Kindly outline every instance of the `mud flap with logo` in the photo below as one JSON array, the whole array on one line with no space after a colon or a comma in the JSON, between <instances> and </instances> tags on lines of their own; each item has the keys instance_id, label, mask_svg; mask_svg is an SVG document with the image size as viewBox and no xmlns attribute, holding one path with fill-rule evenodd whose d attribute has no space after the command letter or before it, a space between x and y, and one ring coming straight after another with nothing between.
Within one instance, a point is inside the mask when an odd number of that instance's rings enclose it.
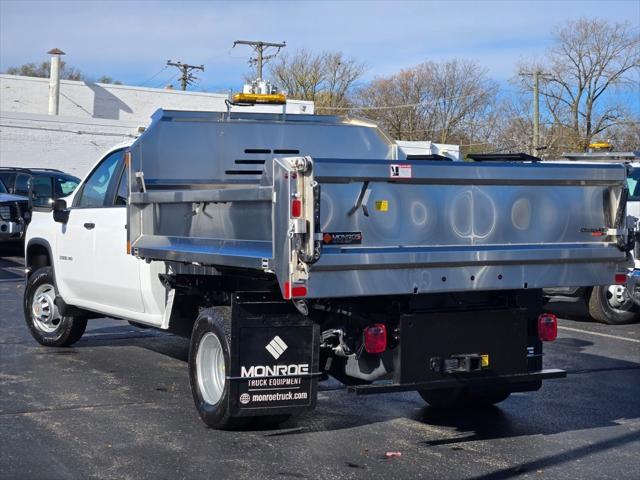
<instances>
[{"instance_id":1,"label":"mud flap with logo","mask_svg":"<svg viewBox=\"0 0 640 480\"><path fill-rule=\"evenodd\" d=\"M289 414L315 408L317 394L319 343L319 326L300 314L289 302L273 299L263 293L235 293L232 302L230 389L229 401L232 416L255 416Z\"/></svg>"}]
</instances>

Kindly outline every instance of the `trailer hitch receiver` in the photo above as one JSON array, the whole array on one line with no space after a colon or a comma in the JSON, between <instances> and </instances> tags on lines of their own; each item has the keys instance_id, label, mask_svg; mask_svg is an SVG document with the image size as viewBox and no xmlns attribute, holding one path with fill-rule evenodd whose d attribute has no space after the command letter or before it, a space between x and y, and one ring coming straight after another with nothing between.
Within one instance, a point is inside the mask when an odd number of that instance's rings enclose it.
<instances>
[{"instance_id":1,"label":"trailer hitch receiver","mask_svg":"<svg viewBox=\"0 0 640 480\"><path fill-rule=\"evenodd\" d=\"M447 358L437 357L432 357L430 360L430 367L431 371L439 373L467 373L481 370L484 366L488 366L489 360L489 356L480 354L461 354L457 355L453 355Z\"/></svg>"}]
</instances>

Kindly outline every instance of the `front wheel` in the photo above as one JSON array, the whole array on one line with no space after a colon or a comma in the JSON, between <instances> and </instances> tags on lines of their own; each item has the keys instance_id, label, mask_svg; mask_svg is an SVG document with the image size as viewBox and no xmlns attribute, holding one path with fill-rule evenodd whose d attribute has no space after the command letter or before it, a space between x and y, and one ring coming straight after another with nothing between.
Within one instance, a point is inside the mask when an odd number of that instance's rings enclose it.
<instances>
[{"instance_id":1,"label":"front wheel","mask_svg":"<svg viewBox=\"0 0 640 480\"><path fill-rule=\"evenodd\" d=\"M608 324L617 325L632 323L637 322L640 316L633 300L629 295L625 286L621 285L612 285L608 286L597 286L592 289L588 299L588 307L590 316L597 321Z\"/></svg>"},{"instance_id":2,"label":"front wheel","mask_svg":"<svg viewBox=\"0 0 640 480\"><path fill-rule=\"evenodd\" d=\"M45 346L62 347L71 345L81 338L86 328L88 318L80 316L63 316L54 302L57 295L52 267L42 267L36 271L29 277L25 291L23 305L25 319L30 332L36 341Z\"/></svg>"}]
</instances>

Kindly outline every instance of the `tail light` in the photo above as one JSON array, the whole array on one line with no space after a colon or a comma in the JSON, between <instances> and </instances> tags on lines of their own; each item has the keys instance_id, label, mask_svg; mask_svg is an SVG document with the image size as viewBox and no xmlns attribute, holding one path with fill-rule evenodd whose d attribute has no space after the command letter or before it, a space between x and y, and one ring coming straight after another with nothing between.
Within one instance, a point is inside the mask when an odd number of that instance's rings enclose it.
<instances>
[{"instance_id":1,"label":"tail light","mask_svg":"<svg viewBox=\"0 0 640 480\"><path fill-rule=\"evenodd\" d=\"M623 273L617 273L619 274L615 274L614 281L614 283L618 285L622 285L626 284L627 280L627 274Z\"/></svg>"},{"instance_id":2,"label":"tail light","mask_svg":"<svg viewBox=\"0 0 640 480\"><path fill-rule=\"evenodd\" d=\"M544 313L538 316L538 335L541 341L554 341L557 337L557 318L554 314Z\"/></svg>"},{"instance_id":3,"label":"tail light","mask_svg":"<svg viewBox=\"0 0 640 480\"><path fill-rule=\"evenodd\" d=\"M371 324L364 329L364 345L367 352L371 354L376 354L384 352L387 347L387 334L385 325L377 323L378 324Z\"/></svg>"},{"instance_id":4,"label":"tail light","mask_svg":"<svg viewBox=\"0 0 640 480\"><path fill-rule=\"evenodd\" d=\"M297 284L291 284L288 280L284 285L284 299L301 298L306 297L307 293L307 289L305 285Z\"/></svg>"},{"instance_id":5,"label":"tail light","mask_svg":"<svg viewBox=\"0 0 640 480\"><path fill-rule=\"evenodd\" d=\"M296 198L292 200L291 205L291 216L294 218L300 218L302 215L302 202L301 200Z\"/></svg>"}]
</instances>

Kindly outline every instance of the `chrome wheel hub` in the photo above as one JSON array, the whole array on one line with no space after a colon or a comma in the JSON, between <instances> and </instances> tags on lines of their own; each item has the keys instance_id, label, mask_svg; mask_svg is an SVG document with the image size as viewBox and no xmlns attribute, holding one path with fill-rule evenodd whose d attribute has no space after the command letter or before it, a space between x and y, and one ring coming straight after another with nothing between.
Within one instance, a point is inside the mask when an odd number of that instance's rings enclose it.
<instances>
[{"instance_id":1,"label":"chrome wheel hub","mask_svg":"<svg viewBox=\"0 0 640 480\"><path fill-rule=\"evenodd\" d=\"M219 402L223 394L225 383L225 362L223 349L218 337L214 334L208 331L202 338L199 344L196 359L196 365L198 386L203 398L208 404L213 405Z\"/></svg>"},{"instance_id":2,"label":"chrome wheel hub","mask_svg":"<svg viewBox=\"0 0 640 480\"><path fill-rule=\"evenodd\" d=\"M46 333L53 333L60 327L62 318L54 302L55 298L55 288L49 284L43 284L37 288L33 296L31 308L32 317L35 327Z\"/></svg>"},{"instance_id":3,"label":"chrome wheel hub","mask_svg":"<svg viewBox=\"0 0 640 480\"><path fill-rule=\"evenodd\" d=\"M612 308L620 310L629 310L633 306L633 302L629 295L625 286L623 285L612 285L608 287L607 295L608 303Z\"/></svg>"}]
</instances>

